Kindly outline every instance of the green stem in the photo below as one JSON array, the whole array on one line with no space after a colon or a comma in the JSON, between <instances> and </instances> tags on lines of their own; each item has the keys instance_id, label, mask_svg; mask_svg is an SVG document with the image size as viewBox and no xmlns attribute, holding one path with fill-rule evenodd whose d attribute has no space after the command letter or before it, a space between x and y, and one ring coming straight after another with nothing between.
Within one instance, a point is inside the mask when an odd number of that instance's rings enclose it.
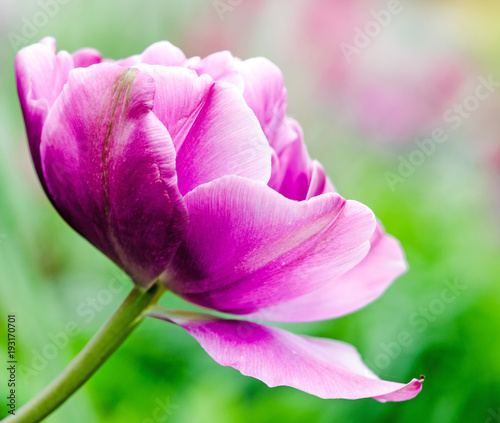
<instances>
[{"instance_id":1,"label":"green stem","mask_svg":"<svg viewBox=\"0 0 500 423\"><path fill-rule=\"evenodd\" d=\"M85 347L72 361L60 375L37 396L22 407L12 415L3 420L2 423L35 423L41 421L61 405L91 377L143 320L142 314L151 304L155 304L164 292L164 288L157 283L146 291L137 287L133 289L119 308L89 342Z\"/></svg>"}]
</instances>

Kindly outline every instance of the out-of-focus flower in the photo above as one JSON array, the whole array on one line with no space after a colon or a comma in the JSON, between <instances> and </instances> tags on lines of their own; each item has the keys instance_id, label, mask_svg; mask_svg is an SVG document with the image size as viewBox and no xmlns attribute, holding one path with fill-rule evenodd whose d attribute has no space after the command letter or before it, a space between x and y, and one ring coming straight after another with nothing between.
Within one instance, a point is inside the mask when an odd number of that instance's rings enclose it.
<instances>
[{"instance_id":1,"label":"out-of-focus flower","mask_svg":"<svg viewBox=\"0 0 500 423\"><path fill-rule=\"evenodd\" d=\"M418 7L400 2L349 2L342 0L315 0L303 5L304 9L300 16L301 39L307 43L302 49L317 76L317 86L324 101L342 111L346 120L376 140L390 142L405 142L432 129L442 121L442 116L459 89L470 74L467 63L450 40L451 36L440 32L446 32L442 25L437 26L428 19L428 13L420 17ZM412 28L416 31L425 28L418 38L412 36L411 41L401 33L401 21L406 22L405 29Z\"/></svg>"},{"instance_id":2,"label":"out-of-focus flower","mask_svg":"<svg viewBox=\"0 0 500 423\"><path fill-rule=\"evenodd\" d=\"M340 316L358 309L377 298L407 266L399 243L385 233L367 206L338 196L318 161L310 160L299 124L286 116L286 94L280 70L263 57L242 61L223 51L204 58L186 58L182 51L167 42L154 43L141 54L118 61L102 60L97 50L85 49L72 54L62 51L55 55L55 41L49 38L20 51L16 60L17 81L34 165L44 189L58 211L70 225L128 273L138 285L148 289L158 278L166 287L191 302L218 311L273 321L312 321ZM420 392L422 381L414 379L407 385L379 380L363 363L354 348L341 342L297 336L282 330L237 320L226 320L207 315L157 310L151 315L176 323L188 331L218 363L239 369L244 374L259 378L270 386L288 385L324 398L351 398L373 397L380 401L398 401L412 398Z\"/></svg>"}]
</instances>

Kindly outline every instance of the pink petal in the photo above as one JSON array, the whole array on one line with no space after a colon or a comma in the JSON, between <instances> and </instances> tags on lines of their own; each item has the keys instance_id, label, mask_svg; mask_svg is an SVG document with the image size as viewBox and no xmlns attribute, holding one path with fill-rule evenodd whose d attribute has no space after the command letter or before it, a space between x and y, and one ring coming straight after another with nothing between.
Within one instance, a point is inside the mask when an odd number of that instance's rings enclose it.
<instances>
[{"instance_id":1,"label":"pink petal","mask_svg":"<svg viewBox=\"0 0 500 423\"><path fill-rule=\"evenodd\" d=\"M198 76L193 70L177 67L143 66L139 69L149 72L155 79L157 87L155 99L154 112L170 133L177 151L177 169L180 192L184 195L201 184L209 182L222 176L232 174L266 182L270 179L271 161L270 148L257 120L235 88L227 84L215 82L207 75Z\"/></svg>"},{"instance_id":2,"label":"pink petal","mask_svg":"<svg viewBox=\"0 0 500 423\"><path fill-rule=\"evenodd\" d=\"M356 266L336 279L332 280L315 290L303 296L278 305L260 310L247 316L261 320L291 322L309 322L334 318L346 315L364 307L382 295L394 280L407 270L407 266L404 253L398 241L385 233L382 226L378 224L377 229L370 240L371 246L368 255Z\"/></svg>"},{"instance_id":3,"label":"pink petal","mask_svg":"<svg viewBox=\"0 0 500 423\"><path fill-rule=\"evenodd\" d=\"M95 49L89 48L84 48L79 50L78 50L72 54L75 67L88 67L95 64L101 63L102 59L101 53Z\"/></svg>"},{"instance_id":4,"label":"pink petal","mask_svg":"<svg viewBox=\"0 0 500 423\"><path fill-rule=\"evenodd\" d=\"M69 72L76 67L86 67L101 61L100 54L97 50L87 48L79 50L72 55L65 51L61 51L56 56L56 40L51 37L45 37L40 42L21 49L16 57L15 66L18 92L27 132L30 151L34 166L43 188L47 192L45 183L41 169L40 156L40 146L42 129L48 113L54 102L61 92L68 78Z\"/></svg>"},{"instance_id":5,"label":"pink petal","mask_svg":"<svg viewBox=\"0 0 500 423\"><path fill-rule=\"evenodd\" d=\"M274 166L272 170L272 177L270 181L269 186L286 197L293 200L300 201L305 200L309 191L311 182L312 163L305 145L302 128L294 119L287 118L276 135L274 145L278 146L277 159L279 166Z\"/></svg>"},{"instance_id":6,"label":"pink petal","mask_svg":"<svg viewBox=\"0 0 500 423\"><path fill-rule=\"evenodd\" d=\"M177 47L167 41L161 41L153 44L144 50L142 54L133 56L117 61L116 64L125 67L129 67L141 64L169 66L182 66L186 60L184 53Z\"/></svg>"},{"instance_id":7,"label":"pink petal","mask_svg":"<svg viewBox=\"0 0 500 423\"><path fill-rule=\"evenodd\" d=\"M39 41L39 45L40 44L47 46L54 54L56 52L57 44L55 38L54 38L50 36L46 36Z\"/></svg>"},{"instance_id":8,"label":"pink petal","mask_svg":"<svg viewBox=\"0 0 500 423\"><path fill-rule=\"evenodd\" d=\"M246 102L254 112L258 119L272 147L280 154L281 146L275 145L276 135L284 121L286 113L287 103L287 95L284 85L283 76L279 68L267 59L260 57L244 61L239 64L239 68L245 82L244 97Z\"/></svg>"},{"instance_id":9,"label":"pink petal","mask_svg":"<svg viewBox=\"0 0 500 423\"><path fill-rule=\"evenodd\" d=\"M298 200L306 199L310 183L310 176L311 161L303 139L302 130L297 122L292 119L286 117L287 97L282 74L278 67L268 60L263 58L255 58L244 61L233 57L229 52L218 52L201 60L197 57L189 59L186 66L200 74L207 74L217 81L226 81L238 87L244 82L244 89L243 94L246 102L256 115L267 138L273 150L273 160L272 171L269 186L291 199Z\"/></svg>"},{"instance_id":10,"label":"pink petal","mask_svg":"<svg viewBox=\"0 0 500 423\"><path fill-rule=\"evenodd\" d=\"M233 85L238 88L239 91L243 93L244 87L244 81L239 69L240 60L233 57L231 53L227 51L222 51L210 55L202 59L198 57L194 57L188 60L185 64L189 69L195 70L198 75L206 74L216 81L221 82L226 82Z\"/></svg>"},{"instance_id":11,"label":"pink petal","mask_svg":"<svg viewBox=\"0 0 500 423\"><path fill-rule=\"evenodd\" d=\"M329 192L335 192L335 188L328 177L322 165L318 161L314 160L311 164L310 169L310 182L306 197L307 200L316 196Z\"/></svg>"},{"instance_id":12,"label":"pink petal","mask_svg":"<svg viewBox=\"0 0 500 423\"><path fill-rule=\"evenodd\" d=\"M325 194L305 202L298 202L287 199L262 183L231 175L201 186L184 196L190 217L190 225L186 237L168 271L172 279L170 288L190 301L206 307L237 314L245 314L304 295L341 275L361 261L368 251L370 238L375 228L375 219L371 211L360 203L345 200L337 194Z\"/></svg>"},{"instance_id":13,"label":"pink petal","mask_svg":"<svg viewBox=\"0 0 500 423\"><path fill-rule=\"evenodd\" d=\"M147 286L165 269L181 240L187 224L185 205L177 188L175 166L175 151L168 133L152 112L155 89L154 79L136 69L126 69L110 64L100 64L84 69L77 69L70 74L69 81L48 115L42 134L41 154L43 170L50 193L58 210L71 226L107 255L132 276L137 283Z\"/></svg>"},{"instance_id":14,"label":"pink petal","mask_svg":"<svg viewBox=\"0 0 500 423\"><path fill-rule=\"evenodd\" d=\"M69 72L74 68L71 55L64 51L55 54L56 45L53 38L47 37L40 42L21 49L16 56L15 67L17 82L18 93L25 122L31 155L36 172L43 187L46 191L46 185L42 175L40 159L40 145L42 128L48 113L52 105L61 92L63 87L67 80Z\"/></svg>"},{"instance_id":15,"label":"pink petal","mask_svg":"<svg viewBox=\"0 0 500 423\"><path fill-rule=\"evenodd\" d=\"M276 153L273 164L269 186L288 198L299 201L305 200L321 193L316 185L324 182L324 190L333 188L327 177L321 174L320 164L313 165L305 144L302 129L296 121L286 116L287 102L287 97L282 74L278 67L264 58L255 58L240 63L239 67L245 82L244 96L247 103L252 109L258 118L271 146Z\"/></svg>"},{"instance_id":16,"label":"pink petal","mask_svg":"<svg viewBox=\"0 0 500 423\"><path fill-rule=\"evenodd\" d=\"M381 380L365 365L356 349L350 345L339 341L296 335L281 329L263 326L255 323L236 320L225 320L206 315L165 310L162 312L152 311L151 316L178 324L197 340L205 351L219 364L237 369L244 375L259 379L270 387L281 386L290 386L321 398L358 399L372 397L382 402L391 401L402 401L412 399L421 391L423 380L414 379L406 385L398 383Z\"/></svg>"}]
</instances>

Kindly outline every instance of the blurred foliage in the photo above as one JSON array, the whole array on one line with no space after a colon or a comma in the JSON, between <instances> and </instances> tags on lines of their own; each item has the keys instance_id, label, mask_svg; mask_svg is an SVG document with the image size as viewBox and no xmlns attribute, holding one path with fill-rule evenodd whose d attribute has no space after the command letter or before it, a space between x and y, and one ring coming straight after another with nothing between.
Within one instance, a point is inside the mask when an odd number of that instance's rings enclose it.
<instances>
[{"instance_id":1,"label":"blurred foliage","mask_svg":"<svg viewBox=\"0 0 500 423\"><path fill-rule=\"evenodd\" d=\"M52 423L125 422L151 423L159 406L169 422L380 422L413 422L419 418L431 423L494 421L500 407L500 229L499 190L488 156L491 141L477 122L495 103L487 101L465 127L454 133L392 192L384 176L387 171L396 172L401 157L407 157L417 147L412 141L395 145L377 143L341 119L319 99L311 84L310 68L297 66L304 51L281 49L282 43L294 36L284 24L296 2L258 2L252 8L241 4L220 20L211 1L130 1L111 2L68 0L28 41L33 42L46 35L56 36L59 48L73 51L84 46L96 47L107 57L119 58L139 52L153 42L166 38L185 50L188 55L203 55L226 47L242 58L263 54L282 66L288 89L291 114L302 123L312 156L321 160L340 193L371 206L388 231L402 242L411 268L378 301L352 315L332 321L283 326L295 332L338 339L354 344L379 376L401 382L423 374L427 377L421 394L410 402L382 404L370 399L356 401L322 400L286 387L269 389L261 382L241 375L235 370L218 366L183 329L158 321L146 321L83 388L46 421ZM16 53L7 34L21 34L23 24L41 10L38 2L3 1L0 34L0 305L3 314L16 313L19 357L23 366L32 367L38 357L36 374L20 375L19 404L26 402L63 369L125 297L132 284L111 263L64 223L43 195L31 168L21 114L16 95L13 61ZM500 74L497 47L500 36L497 25L486 26L496 9L487 2L440 2L440 19L452 18L458 27L472 32L457 41L465 54L471 54L479 75ZM409 333L412 343L402 347L382 366L381 356L403 331ZM465 287L454 301L436 309L447 282ZM165 306L186 307L180 299L169 294L161 300ZM110 296L109 284L119 281L124 289ZM54 355L46 347L56 339L63 345ZM491 126L488 133L498 145L497 127ZM78 330L67 330L71 321ZM424 318L422 308L431 309ZM416 314L422 323L415 325Z\"/></svg>"}]
</instances>

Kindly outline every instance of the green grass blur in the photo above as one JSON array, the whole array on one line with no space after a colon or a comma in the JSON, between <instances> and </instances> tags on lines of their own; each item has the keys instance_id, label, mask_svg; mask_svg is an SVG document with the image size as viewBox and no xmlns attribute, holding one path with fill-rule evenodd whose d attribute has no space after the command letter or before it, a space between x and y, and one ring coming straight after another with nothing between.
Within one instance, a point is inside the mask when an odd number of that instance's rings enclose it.
<instances>
[{"instance_id":1,"label":"green grass blur","mask_svg":"<svg viewBox=\"0 0 500 423\"><path fill-rule=\"evenodd\" d=\"M30 44L49 34L58 40L58 48L73 51L86 45L100 49L105 57L119 58L138 53L150 44L165 38L182 48L188 55L203 55L226 48L242 58L265 55L282 67L288 90L291 114L302 123L311 155L321 160L341 195L370 205L390 233L402 242L411 270L395 282L382 298L355 314L331 321L285 326L293 332L342 340L357 346L365 361L383 378L404 382L423 373L426 377L422 393L411 402L382 404L370 399L357 401L322 400L287 387L270 389L261 382L216 364L185 331L166 322L147 320L76 395L45 421L50 423L129 422L215 423L246 422L323 422L410 423L421 419L431 423L500 421L500 191L481 142L485 128L473 125L453 134L413 174L391 191L384 172L397 170L400 156L407 157L416 147L413 142L397 145L376 143L335 116L310 88L310 68L297 66L288 55L301 53L280 46L293 35L281 26L294 2L273 1L266 5L266 20L250 16L255 11L241 4L220 20L211 1L180 0L135 2L131 0L115 2L68 0L29 39ZM15 85L13 66L16 49L11 45L9 34L21 35L23 25L42 9L39 3L5 1L0 20L0 310L0 327L4 335L7 313L17 314L18 357L27 371L19 373L18 405L26 402L51 381L92 336L126 296L132 285L124 275L62 220L44 196L32 170ZM500 75L499 53L492 50L499 40L498 31L492 32L491 49L474 50L474 32L463 46L463 54L472 56L482 75ZM440 299L444 288L453 282L461 287L454 300L445 303ZM6 370L1 371L0 418L5 415ZM168 294L161 301L166 306L185 307L182 301ZM479 23L482 46L489 32ZM0 357L6 358L4 339L0 343ZM494 105L490 102L477 111L478 116ZM403 333L410 339L403 345L398 341ZM47 345L60 343L60 347L51 350ZM110 295L110 284L118 289Z\"/></svg>"}]
</instances>

